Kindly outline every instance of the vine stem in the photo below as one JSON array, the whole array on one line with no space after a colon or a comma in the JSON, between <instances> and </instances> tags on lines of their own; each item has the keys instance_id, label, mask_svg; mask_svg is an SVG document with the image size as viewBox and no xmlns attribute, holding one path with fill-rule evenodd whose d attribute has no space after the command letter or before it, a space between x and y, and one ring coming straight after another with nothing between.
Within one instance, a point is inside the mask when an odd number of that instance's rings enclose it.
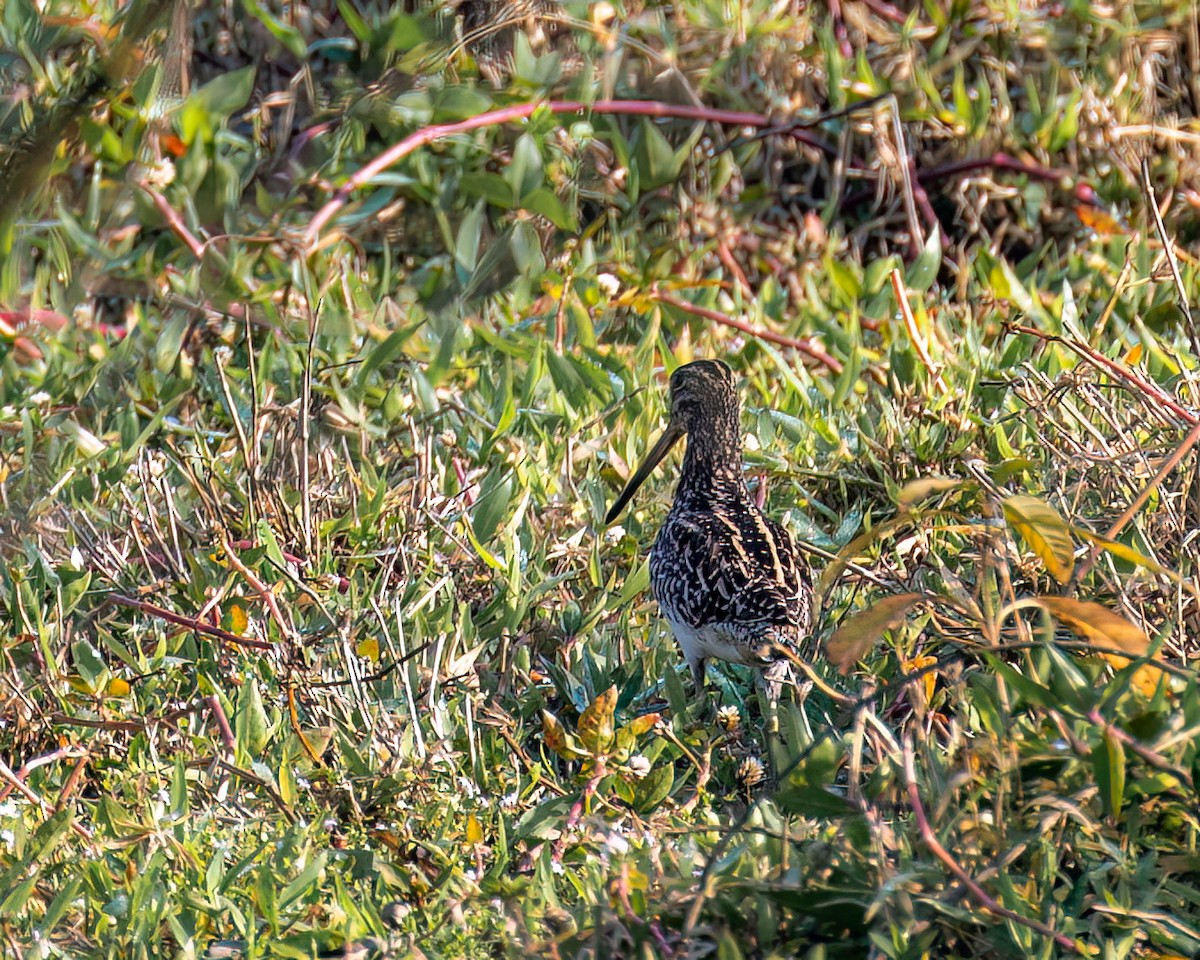
<instances>
[{"instance_id":1,"label":"vine stem","mask_svg":"<svg viewBox=\"0 0 1200 960\"><path fill-rule=\"evenodd\" d=\"M602 100L591 103L576 101L555 101L524 103L486 112L459 122L432 125L419 129L375 158L348 178L311 220L304 236L304 248L310 252L314 249L322 231L333 217L346 205L353 192L369 183L376 175L421 147L441 139L478 129L526 119L541 109L555 115L586 113L608 115L627 115L692 120L734 126L761 128L771 126L774 121L764 114L717 109L700 106L635 100L625 101ZM787 133L820 149L828 148L820 138L802 129L788 128Z\"/></svg>"}]
</instances>

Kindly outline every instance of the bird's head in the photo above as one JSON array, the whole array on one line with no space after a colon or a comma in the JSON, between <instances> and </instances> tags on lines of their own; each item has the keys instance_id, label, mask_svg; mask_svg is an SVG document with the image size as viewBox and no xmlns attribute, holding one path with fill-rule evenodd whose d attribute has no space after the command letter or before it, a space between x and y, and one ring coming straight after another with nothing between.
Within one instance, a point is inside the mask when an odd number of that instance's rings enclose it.
<instances>
[{"instance_id":1,"label":"bird's head","mask_svg":"<svg viewBox=\"0 0 1200 960\"><path fill-rule=\"evenodd\" d=\"M641 465L631 478L606 516L606 523L612 523L658 464L680 438L689 433L713 433L733 421L735 436L738 407L734 375L730 367L722 361L703 359L678 367L669 378L670 417L667 427L651 449Z\"/></svg>"}]
</instances>

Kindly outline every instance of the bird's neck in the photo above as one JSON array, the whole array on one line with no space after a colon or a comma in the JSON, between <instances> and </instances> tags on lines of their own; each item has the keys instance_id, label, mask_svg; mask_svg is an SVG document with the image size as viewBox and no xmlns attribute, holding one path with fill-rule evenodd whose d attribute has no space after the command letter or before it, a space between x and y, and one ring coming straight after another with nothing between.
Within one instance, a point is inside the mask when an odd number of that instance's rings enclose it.
<instances>
[{"instance_id":1,"label":"bird's neck","mask_svg":"<svg viewBox=\"0 0 1200 960\"><path fill-rule=\"evenodd\" d=\"M717 500L746 496L742 473L742 442L739 423L736 416L720 418L704 431L694 431L689 434L679 483L675 497L676 503L689 504L700 504Z\"/></svg>"}]
</instances>

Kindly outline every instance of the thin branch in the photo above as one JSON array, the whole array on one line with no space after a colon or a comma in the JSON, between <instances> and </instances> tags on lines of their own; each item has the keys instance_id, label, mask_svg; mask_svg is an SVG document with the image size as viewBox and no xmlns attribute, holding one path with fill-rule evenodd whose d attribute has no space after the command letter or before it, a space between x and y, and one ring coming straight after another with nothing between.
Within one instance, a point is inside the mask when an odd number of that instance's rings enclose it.
<instances>
[{"instance_id":1,"label":"thin branch","mask_svg":"<svg viewBox=\"0 0 1200 960\"><path fill-rule=\"evenodd\" d=\"M760 339L794 349L812 358L836 374L840 374L844 368L842 363L823 349L811 338L795 338L757 327L745 321L715 310L699 306L681 298L655 290L652 294L659 302L696 316L728 326Z\"/></svg>"},{"instance_id":2,"label":"thin branch","mask_svg":"<svg viewBox=\"0 0 1200 960\"><path fill-rule=\"evenodd\" d=\"M178 614L147 602L116 593L109 593L106 599L110 602L135 609L154 617L237 646L269 651L274 649L273 643L240 636L231 632L205 623L199 619Z\"/></svg>"},{"instance_id":3,"label":"thin branch","mask_svg":"<svg viewBox=\"0 0 1200 960\"><path fill-rule=\"evenodd\" d=\"M1187 332L1195 355L1200 357L1200 343L1175 253L1175 246L1167 231L1159 209L1151 178L1148 158L1143 157L1141 166L1142 182L1146 203L1154 222L1157 233L1163 245L1165 255L1176 290L1178 305L1184 316Z\"/></svg>"},{"instance_id":4,"label":"thin branch","mask_svg":"<svg viewBox=\"0 0 1200 960\"><path fill-rule=\"evenodd\" d=\"M1108 358L1085 344L1054 334L1049 334L1032 327L1011 323L1006 325L1010 331L1033 336L1046 342L1059 342L1089 362L1129 385L1155 403L1160 405L1190 426L1200 423L1200 417L1183 406L1173 397L1155 384L1148 382L1130 368Z\"/></svg>"},{"instance_id":5,"label":"thin branch","mask_svg":"<svg viewBox=\"0 0 1200 960\"><path fill-rule=\"evenodd\" d=\"M149 187L145 181L139 181L138 185L149 198L162 216L173 233L185 244L196 259L202 259L205 251L205 244L197 239L188 229L181 217L170 205L162 194Z\"/></svg>"}]
</instances>

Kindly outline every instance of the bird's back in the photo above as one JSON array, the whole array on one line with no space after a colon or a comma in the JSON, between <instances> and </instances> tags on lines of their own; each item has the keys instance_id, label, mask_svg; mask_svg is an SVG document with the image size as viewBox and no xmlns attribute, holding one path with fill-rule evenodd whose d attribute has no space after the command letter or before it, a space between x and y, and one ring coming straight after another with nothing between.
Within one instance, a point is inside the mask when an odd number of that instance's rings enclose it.
<instances>
[{"instance_id":1,"label":"bird's back","mask_svg":"<svg viewBox=\"0 0 1200 960\"><path fill-rule=\"evenodd\" d=\"M764 515L743 487L724 501L700 502L677 499L656 539L649 559L653 592L682 646L694 646L698 655L742 662L762 662L762 647L776 642L795 647L808 632L812 622L811 577L787 530Z\"/></svg>"}]
</instances>

